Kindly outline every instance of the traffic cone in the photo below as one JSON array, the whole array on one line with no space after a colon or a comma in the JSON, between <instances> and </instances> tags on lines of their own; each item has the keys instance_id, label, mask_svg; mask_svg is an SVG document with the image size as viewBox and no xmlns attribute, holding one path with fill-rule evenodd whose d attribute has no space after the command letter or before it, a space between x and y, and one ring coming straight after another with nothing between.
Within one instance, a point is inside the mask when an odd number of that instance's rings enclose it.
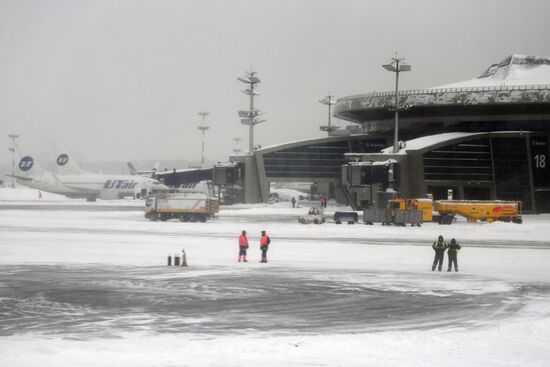
<instances>
[{"instance_id":1,"label":"traffic cone","mask_svg":"<svg viewBox=\"0 0 550 367\"><path fill-rule=\"evenodd\" d=\"M182 249L182 257L181 266L187 267L188 265L186 259L186 254L184 249Z\"/></svg>"}]
</instances>

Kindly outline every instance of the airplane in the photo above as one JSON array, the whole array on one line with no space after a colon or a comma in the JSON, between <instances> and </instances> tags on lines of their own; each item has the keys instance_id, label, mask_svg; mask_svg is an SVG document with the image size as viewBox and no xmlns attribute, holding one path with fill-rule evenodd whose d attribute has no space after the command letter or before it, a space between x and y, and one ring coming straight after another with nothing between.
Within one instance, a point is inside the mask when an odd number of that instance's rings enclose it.
<instances>
[{"instance_id":1,"label":"airplane","mask_svg":"<svg viewBox=\"0 0 550 367\"><path fill-rule=\"evenodd\" d=\"M49 172L41 168L31 155L21 157L17 151L19 161L16 174L7 176L16 178L17 182L26 186L40 190L66 196L70 198L84 198L88 201L93 201L97 199L110 200L119 199L131 196L137 198L142 198L153 192L169 190L167 186L161 184L158 180L148 177L129 175L114 175L96 174L87 172L71 174ZM71 161L70 156L64 152L57 156L56 165L61 168Z\"/></svg>"},{"instance_id":2,"label":"airplane","mask_svg":"<svg viewBox=\"0 0 550 367\"><path fill-rule=\"evenodd\" d=\"M155 167L150 170L137 170L134 165L130 162L127 162L127 164L129 171L131 175L136 175L152 177L159 171L159 162L156 162Z\"/></svg>"}]
</instances>

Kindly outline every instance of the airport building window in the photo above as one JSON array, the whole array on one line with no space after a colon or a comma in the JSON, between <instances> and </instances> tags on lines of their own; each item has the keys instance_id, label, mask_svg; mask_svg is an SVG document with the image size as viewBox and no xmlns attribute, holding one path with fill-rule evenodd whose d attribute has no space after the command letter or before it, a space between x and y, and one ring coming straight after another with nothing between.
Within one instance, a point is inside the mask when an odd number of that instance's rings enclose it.
<instances>
[{"instance_id":1,"label":"airport building window","mask_svg":"<svg viewBox=\"0 0 550 367\"><path fill-rule=\"evenodd\" d=\"M341 166L346 163L345 153L353 152L357 153L378 152L386 146L384 139L367 139L364 137L359 139L354 139L344 140L299 146L268 153L264 155L264 165L267 177L282 178L326 178L339 179L341 174Z\"/></svg>"}]
</instances>

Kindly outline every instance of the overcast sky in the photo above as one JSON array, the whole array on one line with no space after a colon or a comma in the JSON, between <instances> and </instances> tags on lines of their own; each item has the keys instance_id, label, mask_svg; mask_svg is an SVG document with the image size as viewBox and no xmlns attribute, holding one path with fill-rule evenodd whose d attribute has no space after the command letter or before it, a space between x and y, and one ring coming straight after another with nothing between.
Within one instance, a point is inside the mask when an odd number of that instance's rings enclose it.
<instances>
[{"instance_id":1,"label":"overcast sky","mask_svg":"<svg viewBox=\"0 0 550 367\"><path fill-rule=\"evenodd\" d=\"M242 137L241 148L247 148L247 127L240 124L237 111L248 107L248 97L241 93L242 85L235 79L252 67L262 80L257 105L268 121L256 127L255 142L264 146L300 139L325 136L317 126L326 123L326 108L317 101L329 92L337 97L379 90L392 90L394 75L381 68L397 51L413 66L413 71L402 76L400 85L406 89L429 87L467 79L479 75L486 67L512 53L550 56L550 1L444 1L440 0L404 1L323 1L279 0L275 1L95 0L0 0L0 133L2 144L0 165L11 161L8 133L18 133L21 152L38 155L50 152L52 143L61 143L83 161L167 159L200 160L199 111L208 111L207 160L225 160L235 146L233 137Z\"/></svg>"}]
</instances>

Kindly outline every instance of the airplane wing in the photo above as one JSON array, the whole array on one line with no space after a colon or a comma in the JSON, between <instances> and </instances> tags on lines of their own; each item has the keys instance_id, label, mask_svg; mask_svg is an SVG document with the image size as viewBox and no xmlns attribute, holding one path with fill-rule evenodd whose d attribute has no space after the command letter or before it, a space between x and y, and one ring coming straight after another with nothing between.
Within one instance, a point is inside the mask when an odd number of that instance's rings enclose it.
<instances>
[{"instance_id":1,"label":"airplane wing","mask_svg":"<svg viewBox=\"0 0 550 367\"><path fill-rule=\"evenodd\" d=\"M17 175L6 174L5 176L16 178L16 179L24 181L33 181L34 179L30 177L21 176Z\"/></svg>"}]
</instances>

